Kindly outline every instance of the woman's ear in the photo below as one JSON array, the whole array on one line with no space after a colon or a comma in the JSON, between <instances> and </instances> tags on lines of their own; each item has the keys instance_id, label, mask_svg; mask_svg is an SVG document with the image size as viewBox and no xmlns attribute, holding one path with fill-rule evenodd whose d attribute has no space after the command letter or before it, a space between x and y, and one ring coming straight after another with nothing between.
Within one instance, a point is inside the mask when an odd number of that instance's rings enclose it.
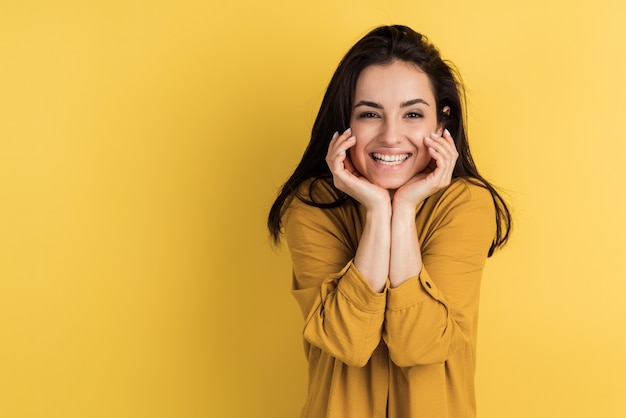
<instances>
[{"instance_id":1,"label":"woman's ear","mask_svg":"<svg viewBox=\"0 0 626 418\"><path fill-rule=\"evenodd\" d=\"M450 107L448 106L444 106L441 111L441 113L446 116L439 118L443 121L438 124L437 134L441 136L445 127L445 120L450 114Z\"/></svg>"}]
</instances>

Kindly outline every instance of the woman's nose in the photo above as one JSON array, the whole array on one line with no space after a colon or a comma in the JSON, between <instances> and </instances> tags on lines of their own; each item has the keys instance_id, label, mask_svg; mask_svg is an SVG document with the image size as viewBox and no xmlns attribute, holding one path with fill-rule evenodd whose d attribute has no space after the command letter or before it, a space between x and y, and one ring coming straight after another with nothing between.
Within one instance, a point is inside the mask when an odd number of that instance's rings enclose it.
<instances>
[{"instance_id":1,"label":"woman's nose","mask_svg":"<svg viewBox=\"0 0 626 418\"><path fill-rule=\"evenodd\" d=\"M380 141L387 145L393 145L401 142L401 138L402 138L400 130L398 125L392 121L385 121L382 126L382 131L380 137Z\"/></svg>"}]
</instances>

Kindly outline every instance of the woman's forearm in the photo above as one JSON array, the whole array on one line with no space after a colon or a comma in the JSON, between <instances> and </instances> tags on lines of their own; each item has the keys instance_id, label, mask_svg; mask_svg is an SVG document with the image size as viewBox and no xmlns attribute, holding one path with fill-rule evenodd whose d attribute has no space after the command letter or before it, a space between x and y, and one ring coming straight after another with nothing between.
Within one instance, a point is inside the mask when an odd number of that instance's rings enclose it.
<instances>
[{"instance_id":1,"label":"woman's forearm","mask_svg":"<svg viewBox=\"0 0 626 418\"><path fill-rule=\"evenodd\" d=\"M384 290L389 273L391 229L391 206L387 205L367 211L365 224L355 257L354 263L357 268L370 285L373 290L380 293Z\"/></svg>"},{"instance_id":2,"label":"woman's forearm","mask_svg":"<svg viewBox=\"0 0 626 418\"><path fill-rule=\"evenodd\" d=\"M409 205L405 206L394 206L391 222L391 245L389 271L390 287L396 287L403 283L410 278L418 275L422 267L422 259L416 230L415 217L415 208Z\"/></svg>"}]
</instances>

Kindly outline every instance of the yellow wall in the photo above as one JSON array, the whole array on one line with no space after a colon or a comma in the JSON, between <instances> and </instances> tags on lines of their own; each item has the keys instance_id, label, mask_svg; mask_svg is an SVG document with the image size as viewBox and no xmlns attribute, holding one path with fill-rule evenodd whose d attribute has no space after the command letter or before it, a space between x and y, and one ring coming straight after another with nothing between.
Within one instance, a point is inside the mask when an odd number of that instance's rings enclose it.
<instances>
[{"instance_id":1,"label":"yellow wall","mask_svg":"<svg viewBox=\"0 0 626 418\"><path fill-rule=\"evenodd\" d=\"M484 276L477 381L481 418L626 417L626 275L623 267L626 245L624 98L626 94L626 7L617 0L581 2L535 0L519 1L310 1L35 1L5 0L0 7L0 417L296 417L305 392L305 366L300 340L301 316L289 293L290 265L286 251L271 251L263 224L276 190L299 159L323 91L340 56L368 29L382 23L405 23L427 34L462 71L469 91L471 136L477 162L487 176L508 191L517 221L511 245L489 262Z\"/></svg>"}]
</instances>

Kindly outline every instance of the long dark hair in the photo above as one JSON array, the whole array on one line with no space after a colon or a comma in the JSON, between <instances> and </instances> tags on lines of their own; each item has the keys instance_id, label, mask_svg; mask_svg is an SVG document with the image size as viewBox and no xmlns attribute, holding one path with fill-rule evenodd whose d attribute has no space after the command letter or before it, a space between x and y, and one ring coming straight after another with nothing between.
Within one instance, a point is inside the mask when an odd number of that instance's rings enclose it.
<instances>
[{"instance_id":1,"label":"long dark hair","mask_svg":"<svg viewBox=\"0 0 626 418\"><path fill-rule=\"evenodd\" d=\"M459 74L450 63L443 60L437 48L424 36L405 26L395 25L377 27L356 43L343 58L330 81L312 129L311 139L298 165L289 179L285 182L271 208L268 219L268 228L274 243L279 243L282 227L281 218L291 198L296 197L311 205L324 208L339 206L352 199L337 189L337 201L321 203L304 198L298 192L299 187L306 179L328 180L332 187L332 175L325 161L329 143L334 132L348 127L357 80L361 72L368 66L389 64L395 60L413 63L428 75L435 95L438 122L442 122L454 139L459 156L453 172L453 178L463 177L489 190L492 196L496 210L496 234L488 254L490 256L507 242L511 227L511 215L504 200L491 184L479 174L471 155L467 138L466 123L464 115L465 93ZM447 114L442 111L446 106L450 108Z\"/></svg>"}]
</instances>

